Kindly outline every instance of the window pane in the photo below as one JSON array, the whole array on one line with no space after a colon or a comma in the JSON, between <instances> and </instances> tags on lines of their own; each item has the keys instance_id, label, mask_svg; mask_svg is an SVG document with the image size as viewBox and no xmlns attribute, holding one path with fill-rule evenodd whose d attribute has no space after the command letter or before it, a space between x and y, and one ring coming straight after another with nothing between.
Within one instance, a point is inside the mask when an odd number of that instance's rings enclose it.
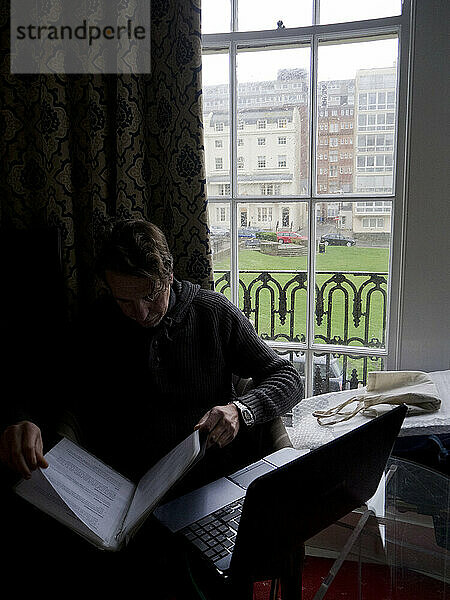
<instances>
[{"instance_id":1,"label":"window pane","mask_svg":"<svg viewBox=\"0 0 450 600\"><path fill-rule=\"evenodd\" d=\"M229 32L231 23L231 0L202 0L201 7L201 22L202 34Z\"/></svg>"},{"instance_id":2,"label":"window pane","mask_svg":"<svg viewBox=\"0 0 450 600\"><path fill-rule=\"evenodd\" d=\"M395 114L392 108L388 111L387 96L392 93L392 103L396 95L397 78L396 63L398 51L398 39L390 39L344 44L323 44L319 46L318 73L318 95L316 161L316 190L318 194L393 194L394 178L393 162L394 154ZM377 161L376 156L382 157Z\"/></svg>"},{"instance_id":3,"label":"window pane","mask_svg":"<svg viewBox=\"0 0 450 600\"><path fill-rule=\"evenodd\" d=\"M216 286L216 290L224 293L230 300L230 248L231 244L230 239L230 202L209 202L208 207L208 213L214 273L214 278Z\"/></svg>"},{"instance_id":4,"label":"window pane","mask_svg":"<svg viewBox=\"0 0 450 600\"><path fill-rule=\"evenodd\" d=\"M229 150L230 142L229 96L229 54L216 54L204 55L202 71L203 81L203 115L207 188L208 197L230 195L230 154Z\"/></svg>"},{"instance_id":5,"label":"window pane","mask_svg":"<svg viewBox=\"0 0 450 600\"><path fill-rule=\"evenodd\" d=\"M238 101L238 134L243 140L243 146L238 149L238 157L242 162L242 166L238 171L238 194L243 195L259 195L262 184L267 184L277 188L279 195L305 195L308 189L309 97L309 66L310 48L290 48L250 52L240 51L237 57Z\"/></svg>"},{"instance_id":6,"label":"window pane","mask_svg":"<svg viewBox=\"0 0 450 600\"><path fill-rule=\"evenodd\" d=\"M314 338L317 343L346 345L379 348L385 348L387 298L392 206L390 201L370 201L353 203L340 201L338 202L321 202L316 205L316 270L315 325Z\"/></svg>"},{"instance_id":7,"label":"window pane","mask_svg":"<svg viewBox=\"0 0 450 600\"><path fill-rule=\"evenodd\" d=\"M336 0L320 0L320 24L331 23L335 23L362 20L386 17L396 15L400 15L402 11L402 4L401 0L378 0L375 2L372 0L347 0L344 2L336 2Z\"/></svg>"},{"instance_id":8,"label":"window pane","mask_svg":"<svg viewBox=\"0 0 450 600\"><path fill-rule=\"evenodd\" d=\"M239 306L254 324L259 335L272 339L304 342L306 338L307 266L307 247L308 211L306 202L253 202L238 204L239 271L240 275Z\"/></svg>"},{"instance_id":9,"label":"window pane","mask_svg":"<svg viewBox=\"0 0 450 600\"><path fill-rule=\"evenodd\" d=\"M271 0L238 0L238 22L240 31L268 30L277 29L280 19L284 26L289 28L312 25L312 1L308 0L300 2L297 0L286 0L276 3Z\"/></svg>"}]
</instances>

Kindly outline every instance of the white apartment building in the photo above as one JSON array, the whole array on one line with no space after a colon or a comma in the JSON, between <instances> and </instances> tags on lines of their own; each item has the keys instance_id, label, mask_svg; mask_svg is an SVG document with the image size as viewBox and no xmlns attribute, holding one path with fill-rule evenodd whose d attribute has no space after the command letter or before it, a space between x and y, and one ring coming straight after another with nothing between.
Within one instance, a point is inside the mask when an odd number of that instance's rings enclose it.
<instances>
[{"instance_id":1,"label":"white apartment building","mask_svg":"<svg viewBox=\"0 0 450 600\"><path fill-rule=\"evenodd\" d=\"M319 206L317 215L323 222L338 217L341 228L350 229L358 237L376 233L383 239L391 231L391 205L389 200L377 200L375 195L392 193L393 182L394 140L395 133L396 66L390 68L358 70L355 79L318 82L318 99L316 162L316 195L360 194L368 197L368 202L346 205L346 214L341 211L342 203L327 199ZM298 231L306 227L307 217L304 205L300 202L281 202L285 196L300 197L307 194L309 167L305 149L308 145L309 125L307 98L307 74L302 69L280 71L277 80L239 84L238 95L237 149L236 176L238 194L243 197L260 198L261 202L239 203L238 224L242 227L251 226L273 231L282 227ZM210 225L228 228L230 221L230 207L225 198L231 196L229 99L227 85L217 85L204 88L204 131L208 197L224 197L224 201L210 205ZM272 195L277 202L268 201Z\"/></svg>"},{"instance_id":2,"label":"white apartment building","mask_svg":"<svg viewBox=\"0 0 450 600\"><path fill-rule=\"evenodd\" d=\"M238 193L243 196L259 197L265 202L257 203L241 203L239 211L239 224L244 227L251 226L272 230L282 227L288 227L296 230L305 226L305 212L300 205L289 203L270 203L266 201L268 196L298 196L305 192L305 180L302 181L300 163L301 120L299 107L278 107L269 111L265 108L242 109L239 113L237 147L237 177ZM208 192L208 196L229 196L231 192L230 183L230 136L227 112L211 112L204 118ZM221 204L216 203L212 213L211 225L222 226L229 224L229 208L227 203Z\"/></svg>"},{"instance_id":3,"label":"white apartment building","mask_svg":"<svg viewBox=\"0 0 450 600\"><path fill-rule=\"evenodd\" d=\"M391 194L393 190L393 177L394 167L396 86L397 88L396 68L362 70L357 71L355 82L356 110L355 174L355 192L363 194ZM375 200L371 202L358 202L353 208L353 230L355 234L372 234L389 235L391 230L391 201Z\"/></svg>"}]
</instances>

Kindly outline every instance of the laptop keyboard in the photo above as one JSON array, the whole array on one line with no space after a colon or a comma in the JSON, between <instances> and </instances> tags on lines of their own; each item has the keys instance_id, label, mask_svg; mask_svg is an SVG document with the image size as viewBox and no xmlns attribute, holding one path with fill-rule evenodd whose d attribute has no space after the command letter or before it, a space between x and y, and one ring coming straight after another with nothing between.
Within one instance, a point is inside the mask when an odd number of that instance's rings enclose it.
<instances>
[{"instance_id":1,"label":"laptop keyboard","mask_svg":"<svg viewBox=\"0 0 450 600\"><path fill-rule=\"evenodd\" d=\"M184 528L181 533L192 543L211 561L215 562L223 558L228 554L232 553L234 546L243 504L245 497L225 506L196 522Z\"/></svg>"}]
</instances>

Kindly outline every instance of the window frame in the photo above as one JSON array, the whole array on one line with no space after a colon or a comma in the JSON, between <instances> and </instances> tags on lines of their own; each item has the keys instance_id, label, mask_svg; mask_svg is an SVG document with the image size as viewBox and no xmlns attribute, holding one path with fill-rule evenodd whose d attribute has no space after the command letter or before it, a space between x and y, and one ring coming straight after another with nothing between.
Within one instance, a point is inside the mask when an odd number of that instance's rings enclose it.
<instances>
[{"instance_id":1,"label":"window frame","mask_svg":"<svg viewBox=\"0 0 450 600\"><path fill-rule=\"evenodd\" d=\"M402 15L351 22L319 24L318 20L320 0L313 0L313 22L311 26L277 30L249 31L237 31L237 0L231 0L231 32L202 35L202 47L204 53L227 52L229 57L229 142L231 197L229 201L230 210L231 268L231 300L239 307L238 220L240 204L282 201L284 205L301 201L308 203L309 226L308 259L308 317L306 343L266 341L270 346L286 351L305 352L306 384L305 396L312 396L313 366L314 353L329 354L336 353L360 356L381 356L386 369L398 368L400 345L400 329L403 285L406 217L405 191L407 187L410 113L411 80L415 7L415 0L403 0ZM319 43L326 43L376 39L397 34L399 46L397 69L397 104L393 110L388 102L387 92L384 112L396 112L396 122L392 129L395 133L393 193L344 193L340 199L355 205L365 200L383 200L392 202L392 234L389 263L388 305L386 328L386 346L382 349L374 349L315 343L314 338L315 267L314 229L317 206L323 202L336 200L336 196L320 189L324 184L318 181L316 170L320 168L312 158L317 155L321 139L316 132L319 113L317 103L317 61ZM236 57L239 49L280 47L294 42L296 47L307 46L311 47L309 106L309 181L307 195L262 197L238 194L237 137L241 120L237 107ZM224 198L208 195L208 202L212 204ZM355 93L355 106L360 101ZM255 131L263 131L256 124Z\"/></svg>"}]
</instances>

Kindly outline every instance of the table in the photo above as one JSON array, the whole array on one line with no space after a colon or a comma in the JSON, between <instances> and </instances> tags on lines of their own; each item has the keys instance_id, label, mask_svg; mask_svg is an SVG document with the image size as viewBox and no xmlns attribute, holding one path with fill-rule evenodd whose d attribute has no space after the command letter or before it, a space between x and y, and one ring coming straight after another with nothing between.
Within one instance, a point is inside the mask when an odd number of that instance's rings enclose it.
<instances>
[{"instance_id":1,"label":"table","mask_svg":"<svg viewBox=\"0 0 450 600\"><path fill-rule=\"evenodd\" d=\"M293 409L293 427L287 427L289 436L294 447L300 449L314 449L351 430L367 421L367 417L357 415L348 421L332 425L320 426L312 413L316 410L326 410L364 391L364 387L356 390L346 390L318 395L306 398L300 402L298 406ZM420 416L409 416L405 418L399 437L445 433L450 431L450 370L429 373L436 386L442 405L438 411Z\"/></svg>"},{"instance_id":2,"label":"table","mask_svg":"<svg viewBox=\"0 0 450 600\"><path fill-rule=\"evenodd\" d=\"M411 598L425 598L429 600L444 600L448 597L450 577L450 478L440 473L409 461L392 458L387 463L385 474L375 495L368 503L307 542L306 555L324 555L337 557L330 575L324 580L313 600L326 599L326 594L336 572L347 557L359 563L360 585L359 591L361 595L361 575L364 565L384 565L389 573L382 600L393 600L398 597L405 598L410 596L396 594L397 590L408 590Z\"/></svg>"}]
</instances>

